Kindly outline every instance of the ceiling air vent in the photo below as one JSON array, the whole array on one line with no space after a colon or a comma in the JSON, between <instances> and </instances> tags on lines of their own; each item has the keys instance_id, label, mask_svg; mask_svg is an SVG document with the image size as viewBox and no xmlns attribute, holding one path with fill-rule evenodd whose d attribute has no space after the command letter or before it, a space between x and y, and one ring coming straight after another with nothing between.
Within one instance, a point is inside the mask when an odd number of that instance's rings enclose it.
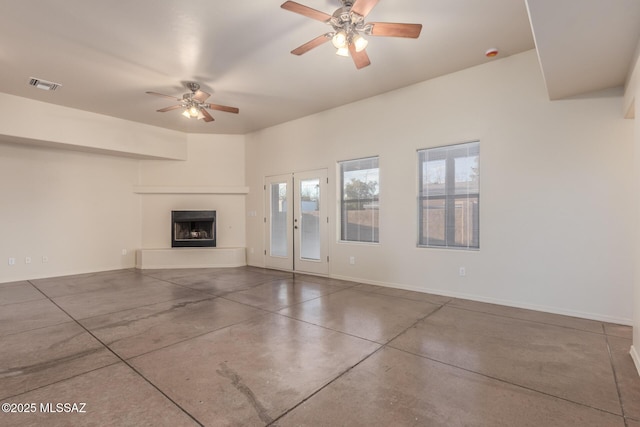
<instances>
[{"instance_id":1,"label":"ceiling air vent","mask_svg":"<svg viewBox=\"0 0 640 427\"><path fill-rule=\"evenodd\" d=\"M43 90L53 91L57 89L62 86L61 84L48 81L36 78L31 77L29 82L29 86L30 85Z\"/></svg>"}]
</instances>

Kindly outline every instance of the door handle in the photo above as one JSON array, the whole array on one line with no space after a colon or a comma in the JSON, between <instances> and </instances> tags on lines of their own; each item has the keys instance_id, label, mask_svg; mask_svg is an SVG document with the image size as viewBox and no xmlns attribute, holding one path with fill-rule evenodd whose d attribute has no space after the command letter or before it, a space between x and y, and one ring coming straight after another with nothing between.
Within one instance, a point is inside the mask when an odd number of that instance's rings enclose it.
<instances>
[{"instance_id":1,"label":"door handle","mask_svg":"<svg viewBox=\"0 0 640 427\"><path fill-rule=\"evenodd\" d=\"M296 225L295 224L294 229L298 229L298 226Z\"/></svg>"}]
</instances>

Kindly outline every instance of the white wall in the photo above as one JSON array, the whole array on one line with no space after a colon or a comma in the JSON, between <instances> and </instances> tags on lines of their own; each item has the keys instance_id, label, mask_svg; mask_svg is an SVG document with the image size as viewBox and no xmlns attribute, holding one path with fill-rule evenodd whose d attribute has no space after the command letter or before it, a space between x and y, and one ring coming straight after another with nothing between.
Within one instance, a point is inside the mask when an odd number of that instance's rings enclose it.
<instances>
[{"instance_id":1,"label":"white wall","mask_svg":"<svg viewBox=\"0 0 640 427\"><path fill-rule=\"evenodd\" d=\"M630 353L634 361L639 374L640 374L640 119L635 112L640 112L640 42L636 51L635 60L628 80L625 95L624 111L628 117L633 119L635 127L634 140L634 164L635 180L634 196L635 206L634 213L636 226L634 236L635 240L634 265L635 266L633 304L634 308L633 337L633 344L631 348Z\"/></svg>"},{"instance_id":2,"label":"white wall","mask_svg":"<svg viewBox=\"0 0 640 427\"><path fill-rule=\"evenodd\" d=\"M252 189L247 199L247 210L263 212L264 198L262 188L264 176L326 167L335 178L337 161L374 155L380 155L381 179L380 245L367 245L336 242L336 182L330 183L329 208L331 219L330 272L332 276L593 318L631 324L632 260L633 197L632 122L622 118L622 96L609 96L549 102L534 50L247 135L247 184ZM481 251L416 249L417 149L473 140L481 140ZM247 240L249 265L264 266L264 226L261 215L247 218ZM459 266L466 266L467 277L458 276ZM356 265L349 265L349 256L356 256Z\"/></svg>"},{"instance_id":3,"label":"white wall","mask_svg":"<svg viewBox=\"0 0 640 427\"><path fill-rule=\"evenodd\" d=\"M218 226L217 247L245 247L245 194L136 194L133 189L148 186L181 187L190 191L195 187L241 188L245 185L244 152L244 135L185 135L186 161L166 160L138 160L101 154L64 150L26 144L18 137L16 143L0 143L0 231L0 283L37 278L134 267L136 248L170 248L170 211L185 209L213 209L217 211ZM8 266L8 257L16 258L16 265ZM25 257L31 257L31 264L25 264ZM42 262L43 255L49 258L47 263ZM127 249L127 255L122 256L122 249Z\"/></svg>"},{"instance_id":4,"label":"white wall","mask_svg":"<svg viewBox=\"0 0 640 427\"><path fill-rule=\"evenodd\" d=\"M640 374L640 117L635 117L634 122L635 126L634 145L635 151L634 156L635 174L635 189L634 193L636 206L634 211L636 224L635 235L635 243L634 264L635 268L634 280L633 309L634 313L633 330L633 344L631 350L632 356L639 374ZM635 87L635 99L636 111L640 112L640 85ZM635 70L640 74L640 59Z\"/></svg>"},{"instance_id":5,"label":"white wall","mask_svg":"<svg viewBox=\"0 0 640 427\"><path fill-rule=\"evenodd\" d=\"M243 187L245 183L245 173L244 162L245 150L244 135L216 135L190 134L187 138L187 161L142 161L140 167L140 183L142 187L148 186L171 187L172 194L141 194L142 218L142 249L171 248L170 222L172 210L216 210L217 220L217 247L245 247L245 194L191 194L185 193L200 187ZM176 191L174 187L182 187L185 192Z\"/></svg>"},{"instance_id":6,"label":"white wall","mask_svg":"<svg viewBox=\"0 0 640 427\"><path fill-rule=\"evenodd\" d=\"M186 159L187 134L93 113L4 94L0 96L0 185L0 282L133 267L135 263L135 250L141 247L141 220L139 196L132 191L139 181L139 159L152 158ZM16 265L8 266L9 257L16 258ZM31 257L31 264L25 264L25 257ZM48 257L48 263L41 262L43 255ZM122 249L127 249L127 254L122 256ZM38 117L36 125L32 117Z\"/></svg>"},{"instance_id":7,"label":"white wall","mask_svg":"<svg viewBox=\"0 0 640 427\"><path fill-rule=\"evenodd\" d=\"M134 249L140 246L140 208L137 196L131 191L138 178L138 160L87 153L26 146L19 144L0 144L0 268L0 283L19 280L133 267L135 263ZM8 266L8 257L17 258L14 266ZM25 264L25 257L31 257L31 264ZM47 263L42 262L43 255L49 258ZM122 256L122 249L127 249L127 255Z\"/></svg>"},{"instance_id":8,"label":"white wall","mask_svg":"<svg viewBox=\"0 0 640 427\"><path fill-rule=\"evenodd\" d=\"M153 158L186 159L186 134L179 132L98 114L0 93L0 140L16 143L111 154L141 158ZM33 123L36 116L38 123Z\"/></svg>"}]
</instances>

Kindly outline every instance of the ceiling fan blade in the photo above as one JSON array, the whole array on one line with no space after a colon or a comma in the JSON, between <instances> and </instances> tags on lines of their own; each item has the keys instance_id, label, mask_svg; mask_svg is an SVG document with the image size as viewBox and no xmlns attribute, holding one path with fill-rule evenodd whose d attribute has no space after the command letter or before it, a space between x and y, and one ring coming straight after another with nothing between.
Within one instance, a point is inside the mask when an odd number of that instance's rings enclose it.
<instances>
[{"instance_id":1,"label":"ceiling fan blade","mask_svg":"<svg viewBox=\"0 0 640 427\"><path fill-rule=\"evenodd\" d=\"M174 105L176 106L172 106L157 110L155 111L160 112L165 112L181 108L184 108L183 105Z\"/></svg>"},{"instance_id":2,"label":"ceiling fan blade","mask_svg":"<svg viewBox=\"0 0 640 427\"><path fill-rule=\"evenodd\" d=\"M318 46L330 40L328 34L321 35L291 51L292 54L297 55L301 55Z\"/></svg>"},{"instance_id":3,"label":"ceiling fan blade","mask_svg":"<svg viewBox=\"0 0 640 427\"><path fill-rule=\"evenodd\" d=\"M303 15L310 18L325 22L329 21L331 19L331 15L325 13L293 1L287 1L281 5L281 8L296 13Z\"/></svg>"},{"instance_id":4,"label":"ceiling fan blade","mask_svg":"<svg viewBox=\"0 0 640 427\"><path fill-rule=\"evenodd\" d=\"M193 96L192 98L202 103L203 102L211 96L211 95L203 91L199 90L197 90Z\"/></svg>"},{"instance_id":5,"label":"ceiling fan blade","mask_svg":"<svg viewBox=\"0 0 640 427\"><path fill-rule=\"evenodd\" d=\"M202 104L207 108L209 108L215 110L221 111L238 114L239 113L239 109L235 107L232 107L215 104Z\"/></svg>"},{"instance_id":6,"label":"ceiling fan blade","mask_svg":"<svg viewBox=\"0 0 640 427\"><path fill-rule=\"evenodd\" d=\"M351 11L361 16L366 17L370 12L377 4L379 0L356 0L352 6Z\"/></svg>"},{"instance_id":7,"label":"ceiling fan blade","mask_svg":"<svg viewBox=\"0 0 640 427\"><path fill-rule=\"evenodd\" d=\"M204 116L203 119L205 122L209 122L214 121L214 118L204 109L200 109L200 111L203 115Z\"/></svg>"},{"instance_id":8,"label":"ceiling fan blade","mask_svg":"<svg viewBox=\"0 0 640 427\"><path fill-rule=\"evenodd\" d=\"M182 99L176 97L158 93L157 92L147 91L146 93L151 95L163 97L171 99L180 101Z\"/></svg>"},{"instance_id":9,"label":"ceiling fan blade","mask_svg":"<svg viewBox=\"0 0 640 427\"><path fill-rule=\"evenodd\" d=\"M357 69L360 69L370 65L370 61L365 49L357 53L354 44L349 44L349 51Z\"/></svg>"},{"instance_id":10,"label":"ceiling fan blade","mask_svg":"<svg viewBox=\"0 0 640 427\"><path fill-rule=\"evenodd\" d=\"M372 26L370 35L376 36L401 37L410 38L418 38L422 28L422 24L387 23L385 22L373 22L368 24Z\"/></svg>"}]
</instances>

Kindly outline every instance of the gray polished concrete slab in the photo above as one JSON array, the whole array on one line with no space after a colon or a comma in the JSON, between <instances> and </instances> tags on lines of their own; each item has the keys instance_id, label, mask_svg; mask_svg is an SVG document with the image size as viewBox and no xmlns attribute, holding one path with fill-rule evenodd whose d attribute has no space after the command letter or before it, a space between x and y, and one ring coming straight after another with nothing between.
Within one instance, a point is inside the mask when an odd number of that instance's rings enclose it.
<instances>
[{"instance_id":1,"label":"gray polished concrete slab","mask_svg":"<svg viewBox=\"0 0 640 427\"><path fill-rule=\"evenodd\" d=\"M614 337L608 337L608 341L611 352L612 363L614 368L624 414L624 415L640 421L640 381L638 381L638 372L630 355L631 340Z\"/></svg>"},{"instance_id":2,"label":"gray polished concrete slab","mask_svg":"<svg viewBox=\"0 0 640 427\"><path fill-rule=\"evenodd\" d=\"M62 324L6 336L2 338L2 346L0 346L0 398L12 396L93 370L119 361L112 353L82 328L74 322L70 321Z\"/></svg>"},{"instance_id":3,"label":"gray polished concrete slab","mask_svg":"<svg viewBox=\"0 0 640 427\"><path fill-rule=\"evenodd\" d=\"M30 283L26 281L19 282L12 282L0 284L0 306L36 300L45 298L45 296L40 292Z\"/></svg>"},{"instance_id":4,"label":"gray polished concrete slab","mask_svg":"<svg viewBox=\"0 0 640 427\"><path fill-rule=\"evenodd\" d=\"M436 310L439 306L431 303L392 297L374 293L349 289L333 293L281 310L281 314L338 331L381 343L388 341L423 317Z\"/></svg>"},{"instance_id":5,"label":"gray polished concrete slab","mask_svg":"<svg viewBox=\"0 0 640 427\"><path fill-rule=\"evenodd\" d=\"M183 299L155 304L81 320L81 324L119 355L125 359L157 349L256 317L266 315L264 311L223 299L212 297L208 299Z\"/></svg>"},{"instance_id":6,"label":"gray polished concrete slab","mask_svg":"<svg viewBox=\"0 0 640 427\"><path fill-rule=\"evenodd\" d=\"M449 305L458 308L506 317L511 317L515 319L527 320L537 322L597 333L604 333L603 328L603 323L597 321L543 312L480 302L461 299L453 299Z\"/></svg>"},{"instance_id":7,"label":"gray polished concrete slab","mask_svg":"<svg viewBox=\"0 0 640 427\"><path fill-rule=\"evenodd\" d=\"M605 336L542 323L522 320L450 307L444 307L391 342L390 346L494 378L621 415L621 409Z\"/></svg>"},{"instance_id":8,"label":"gray polished concrete slab","mask_svg":"<svg viewBox=\"0 0 640 427\"><path fill-rule=\"evenodd\" d=\"M630 326L624 325L620 325L608 323L604 323L604 328L606 335L613 336L630 340L634 339L632 338L633 328Z\"/></svg>"},{"instance_id":9,"label":"gray polished concrete slab","mask_svg":"<svg viewBox=\"0 0 640 427\"><path fill-rule=\"evenodd\" d=\"M278 426L313 426L317 425L338 426L500 426L623 427L625 423L621 417L503 382L390 348L384 348L326 387L310 400L302 403L277 422Z\"/></svg>"},{"instance_id":10,"label":"gray polished concrete slab","mask_svg":"<svg viewBox=\"0 0 640 427\"><path fill-rule=\"evenodd\" d=\"M144 270L130 269L0 284L0 403L86 403L86 413L0 413L0 426L97 426L110 425L189 426L193 425L304 426L419 426L613 426L640 427L640 379L630 356L631 328L627 326L322 277L248 267L208 269Z\"/></svg>"},{"instance_id":11,"label":"gray polished concrete slab","mask_svg":"<svg viewBox=\"0 0 640 427\"><path fill-rule=\"evenodd\" d=\"M140 274L134 270L127 270L123 271L106 272L101 274L91 274L75 276L66 280L64 278L42 279L31 282L48 297L53 298L106 289L111 290L123 290L137 286L158 283L162 283L158 279Z\"/></svg>"},{"instance_id":12,"label":"gray polished concrete slab","mask_svg":"<svg viewBox=\"0 0 640 427\"><path fill-rule=\"evenodd\" d=\"M197 298L205 297L201 292L162 281L156 281L152 283L142 283L132 286L123 286L105 287L95 290L58 297L51 299L60 307L76 319L80 319L129 309L152 304L190 297Z\"/></svg>"},{"instance_id":13,"label":"gray polished concrete slab","mask_svg":"<svg viewBox=\"0 0 640 427\"><path fill-rule=\"evenodd\" d=\"M167 392L171 398L205 425L261 425L270 423L287 410L319 389L379 348L377 344L278 315L270 314L265 317L239 324L132 359L132 365L159 387Z\"/></svg>"},{"instance_id":14,"label":"gray polished concrete slab","mask_svg":"<svg viewBox=\"0 0 640 427\"><path fill-rule=\"evenodd\" d=\"M38 299L24 302L5 305L0 309L0 336L17 333L54 325L71 321L73 319L62 311L53 302L48 299Z\"/></svg>"},{"instance_id":15,"label":"gray polished concrete slab","mask_svg":"<svg viewBox=\"0 0 640 427\"><path fill-rule=\"evenodd\" d=\"M49 427L88 426L198 426L198 423L143 378L122 362L86 373L40 388L25 393L17 397L4 400L2 402L19 404L32 403L36 405L36 413L0 413L0 423L4 426L45 426ZM65 403L69 409L65 413ZM63 409L57 413L58 408Z\"/></svg>"},{"instance_id":16,"label":"gray polished concrete slab","mask_svg":"<svg viewBox=\"0 0 640 427\"><path fill-rule=\"evenodd\" d=\"M362 291L375 293L420 301L430 302L436 304L445 304L451 301L453 298L444 296L427 293L404 290L405 289L391 288L382 286L365 284L354 286L352 289Z\"/></svg>"},{"instance_id":17,"label":"gray polished concrete slab","mask_svg":"<svg viewBox=\"0 0 640 427\"><path fill-rule=\"evenodd\" d=\"M263 309L273 311L314 299L343 289L343 287L334 285L318 283L296 278L288 278L286 279L277 279L240 291L226 294L225 298Z\"/></svg>"}]
</instances>

